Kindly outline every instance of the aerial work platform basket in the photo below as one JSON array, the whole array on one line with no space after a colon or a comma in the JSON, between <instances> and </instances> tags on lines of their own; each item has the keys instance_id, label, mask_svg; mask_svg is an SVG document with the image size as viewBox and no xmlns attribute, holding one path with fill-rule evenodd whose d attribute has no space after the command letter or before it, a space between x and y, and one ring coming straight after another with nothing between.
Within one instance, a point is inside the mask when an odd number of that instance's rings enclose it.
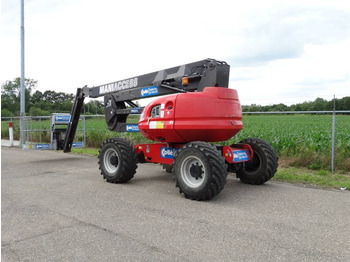
<instances>
[{"instance_id":1,"label":"aerial work platform basket","mask_svg":"<svg viewBox=\"0 0 350 262\"><path fill-rule=\"evenodd\" d=\"M66 132L69 123L71 119L71 115L68 113L54 113L49 116L28 116L24 117L25 126L24 133L25 131L26 142L23 144L22 149L29 150L62 150ZM74 141L72 147L75 148L80 148L85 147L86 141L85 120L85 116L80 116L81 122L80 126L77 129L76 141Z\"/></svg>"}]
</instances>

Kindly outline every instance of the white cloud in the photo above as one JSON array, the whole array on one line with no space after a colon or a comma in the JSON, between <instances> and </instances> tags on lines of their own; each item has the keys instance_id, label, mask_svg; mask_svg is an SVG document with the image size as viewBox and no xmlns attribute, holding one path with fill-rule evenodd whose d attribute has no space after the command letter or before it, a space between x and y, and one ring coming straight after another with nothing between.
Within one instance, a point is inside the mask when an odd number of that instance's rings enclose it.
<instances>
[{"instance_id":1,"label":"white cloud","mask_svg":"<svg viewBox=\"0 0 350 262\"><path fill-rule=\"evenodd\" d=\"M86 84L90 86L102 84L210 57L227 61L231 66L231 88L237 88L243 102L264 98L269 101L276 97L286 96L303 98L305 94L318 97L320 89L327 96L334 91L348 96L350 66L349 61L350 9L348 5L330 1L280 1L183 1L170 2L162 1L120 1L96 0L58 1L32 0L26 2L26 77L33 78L39 81L38 90L51 90L75 93L76 88ZM15 4L10 0L2 0L1 19L2 23L0 79L1 83L20 75L19 3Z\"/></svg>"}]
</instances>

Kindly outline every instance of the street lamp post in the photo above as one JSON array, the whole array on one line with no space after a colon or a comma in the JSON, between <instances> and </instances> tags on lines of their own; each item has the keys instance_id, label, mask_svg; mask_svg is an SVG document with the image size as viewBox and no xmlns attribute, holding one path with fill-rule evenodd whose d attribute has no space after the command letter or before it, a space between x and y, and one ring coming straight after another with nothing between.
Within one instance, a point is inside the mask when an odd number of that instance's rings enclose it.
<instances>
[{"instance_id":1,"label":"street lamp post","mask_svg":"<svg viewBox=\"0 0 350 262\"><path fill-rule=\"evenodd\" d=\"M20 144L22 148L25 142L25 130L24 132L25 127L25 123L24 119L25 115L25 82L24 63L24 0L21 0L21 69L20 94Z\"/></svg>"}]
</instances>

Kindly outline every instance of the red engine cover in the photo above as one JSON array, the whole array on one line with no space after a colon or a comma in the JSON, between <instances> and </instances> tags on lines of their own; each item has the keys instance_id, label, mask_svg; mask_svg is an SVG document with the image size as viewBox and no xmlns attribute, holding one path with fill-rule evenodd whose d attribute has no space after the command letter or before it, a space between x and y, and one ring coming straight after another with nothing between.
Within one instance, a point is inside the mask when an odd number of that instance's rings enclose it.
<instances>
[{"instance_id":1,"label":"red engine cover","mask_svg":"<svg viewBox=\"0 0 350 262\"><path fill-rule=\"evenodd\" d=\"M232 89L217 87L206 87L202 92L182 93L159 98L155 100L145 107L139 121L139 130L146 138L160 142L179 143L195 141L204 141L208 142L225 141L229 139L242 129L242 113L237 91Z\"/></svg>"}]
</instances>

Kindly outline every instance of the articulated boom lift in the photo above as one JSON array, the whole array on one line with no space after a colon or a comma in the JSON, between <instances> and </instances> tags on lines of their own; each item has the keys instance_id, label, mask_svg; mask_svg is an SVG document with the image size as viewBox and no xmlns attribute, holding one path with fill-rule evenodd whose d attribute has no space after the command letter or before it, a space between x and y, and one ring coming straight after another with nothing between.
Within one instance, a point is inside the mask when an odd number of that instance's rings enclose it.
<instances>
[{"instance_id":1,"label":"articulated boom lift","mask_svg":"<svg viewBox=\"0 0 350 262\"><path fill-rule=\"evenodd\" d=\"M103 176L108 182L117 183L125 183L132 179L137 170L137 163L149 162L162 164L168 172L174 172L176 185L187 198L198 200L208 200L221 192L225 185L228 172L234 172L242 182L252 184L262 184L273 177L277 169L277 157L274 150L267 142L257 138L249 138L230 146L214 145L208 142L227 141L243 128L241 107L236 90L228 89L229 77L229 64L212 59L203 60L99 86L78 88L71 114L71 120L68 126L63 147L63 152L70 152L83 103L85 97L97 98L104 95L105 117L108 128L113 131L120 132L141 132L143 136L158 143L131 145L127 140L120 138L107 139L102 145L99 155L99 167ZM139 107L132 100L161 96L154 100L145 107ZM141 114L139 123L127 123L127 117L133 114Z\"/></svg>"}]
</instances>

